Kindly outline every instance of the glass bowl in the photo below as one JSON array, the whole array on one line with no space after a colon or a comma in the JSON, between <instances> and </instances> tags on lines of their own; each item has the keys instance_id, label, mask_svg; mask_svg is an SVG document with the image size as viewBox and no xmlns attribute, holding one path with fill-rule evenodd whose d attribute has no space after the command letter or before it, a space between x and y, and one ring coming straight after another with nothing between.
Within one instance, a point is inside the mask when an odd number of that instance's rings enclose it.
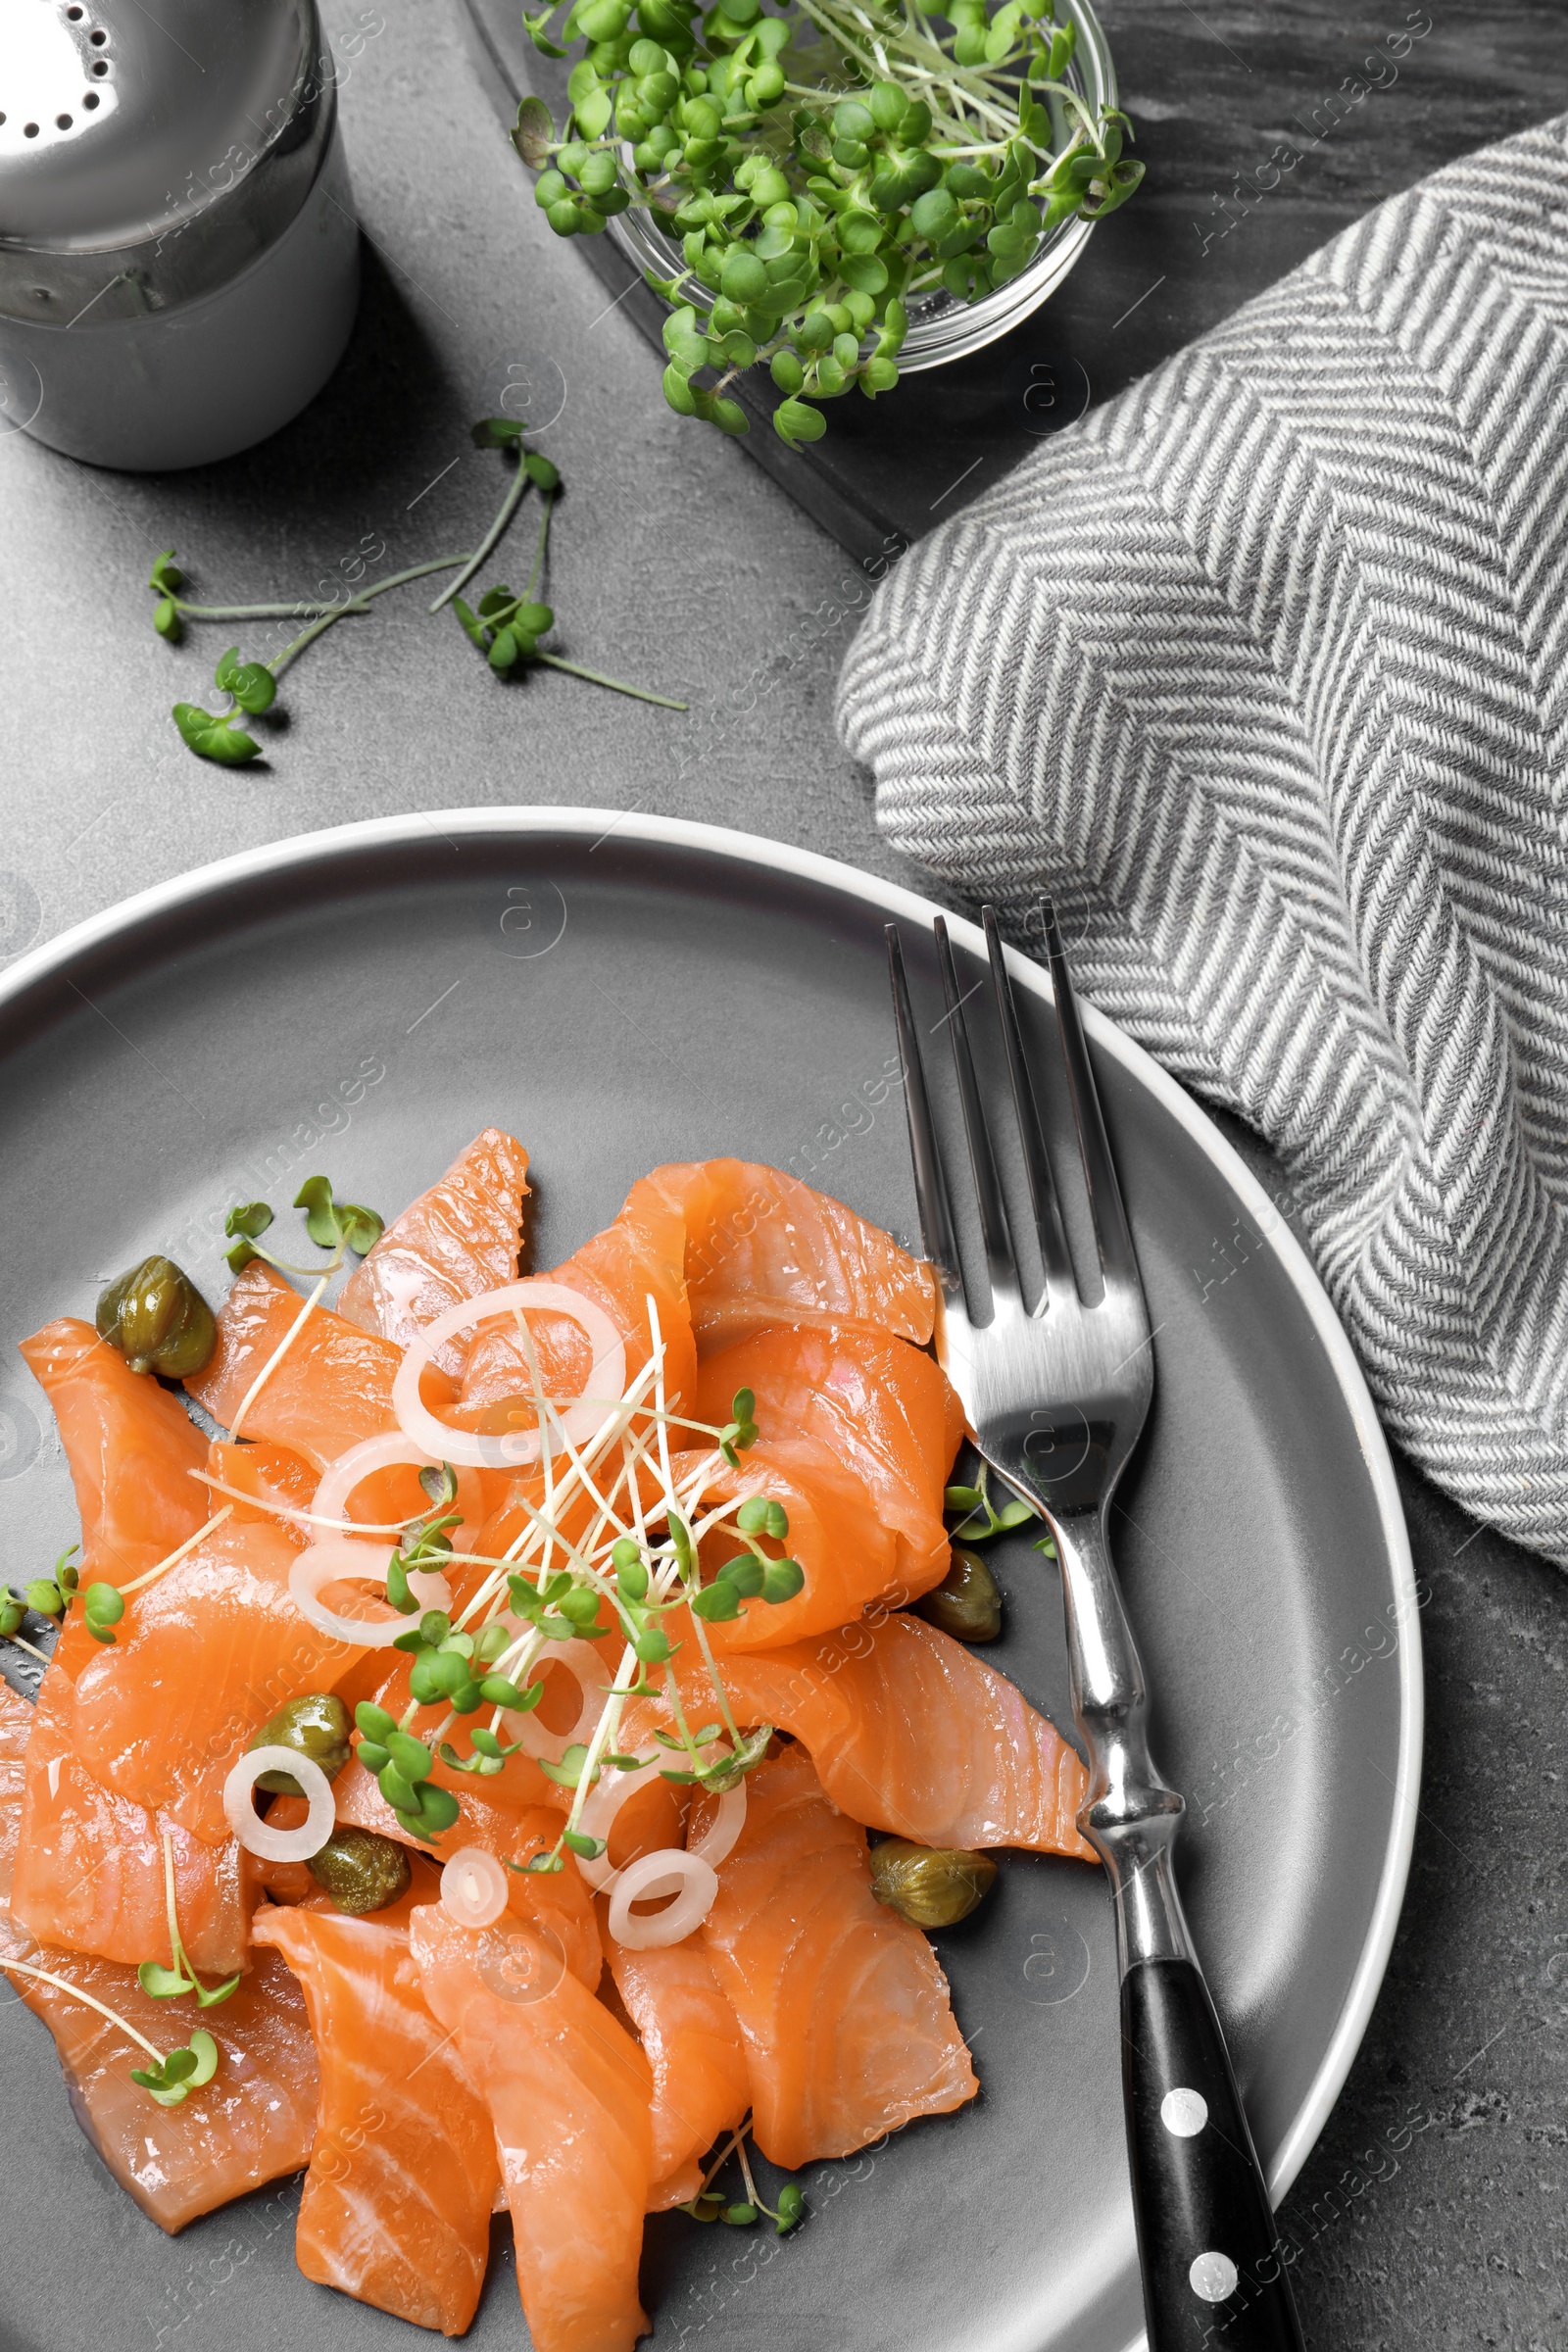
<instances>
[{"instance_id":1,"label":"glass bowl","mask_svg":"<svg viewBox=\"0 0 1568 2352\"><path fill-rule=\"evenodd\" d=\"M1072 269L1091 233L1094 223L1078 216L1060 223L1044 238L1027 269L974 303L963 302L939 289L909 305L909 329L897 361L901 375L930 369L979 351L1012 329L1046 301ZM1077 25L1075 53L1064 76L1094 115L1118 103L1114 68L1104 30L1088 0L1056 0L1055 22ZM666 279L685 270L679 245L659 227L650 209L635 207L609 220L606 232L640 270ZM1066 143L1058 100L1050 103L1057 143ZM689 296L695 307L705 309L704 293L693 287Z\"/></svg>"}]
</instances>

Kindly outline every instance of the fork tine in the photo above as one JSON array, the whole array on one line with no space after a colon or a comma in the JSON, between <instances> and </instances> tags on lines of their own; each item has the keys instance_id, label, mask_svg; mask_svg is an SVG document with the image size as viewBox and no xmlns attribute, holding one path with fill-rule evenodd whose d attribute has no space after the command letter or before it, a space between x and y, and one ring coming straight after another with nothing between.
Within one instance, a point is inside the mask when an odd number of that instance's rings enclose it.
<instances>
[{"instance_id":1,"label":"fork tine","mask_svg":"<svg viewBox=\"0 0 1568 2352\"><path fill-rule=\"evenodd\" d=\"M1049 1158L1041 1129L1033 1085L1025 1056L1015 999L995 908L987 905L982 910L996 999L1007 1054L1013 1100L1024 1153L1046 1282L1048 1302L1054 1294L1070 1298L1075 1296L1075 1280Z\"/></svg>"},{"instance_id":2,"label":"fork tine","mask_svg":"<svg viewBox=\"0 0 1568 2352\"><path fill-rule=\"evenodd\" d=\"M974 1066L945 920L937 915L933 925L948 1010L947 1015L956 1065L993 1300L1002 1296L1017 1297L1019 1288L1004 1202Z\"/></svg>"},{"instance_id":3,"label":"fork tine","mask_svg":"<svg viewBox=\"0 0 1568 2352\"><path fill-rule=\"evenodd\" d=\"M1047 899L1042 909L1054 993L1079 1145L1102 1269L1108 1285L1113 1278L1132 1281L1142 1295L1141 1278L1086 1044L1079 1007L1071 982L1054 904Z\"/></svg>"},{"instance_id":4,"label":"fork tine","mask_svg":"<svg viewBox=\"0 0 1568 2352\"><path fill-rule=\"evenodd\" d=\"M945 1291L961 1288L961 1268L956 1245L949 1199L930 1110L898 927L890 922L885 927L900 1053L905 1078L905 1096L918 1214L925 1256L937 1270Z\"/></svg>"}]
</instances>

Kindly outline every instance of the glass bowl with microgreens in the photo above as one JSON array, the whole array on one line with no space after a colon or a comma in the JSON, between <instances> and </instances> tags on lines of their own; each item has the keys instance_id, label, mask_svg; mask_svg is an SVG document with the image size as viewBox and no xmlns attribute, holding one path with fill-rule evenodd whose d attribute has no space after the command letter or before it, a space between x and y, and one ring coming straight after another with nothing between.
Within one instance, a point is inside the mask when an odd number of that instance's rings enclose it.
<instances>
[{"instance_id":1,"label":"glass bowl with microgreens","mask_svg":"<svg viewBox=\"0 0 1568 2352\"><path fill-rule=\"evenodd\" d=\"M564 237L611 232L665 304L663 395L672 409L736 435L750 428L734 387L756 370L774 387L773 429L790 445L820 439L828 423L821 404L855 391L871 400L894 389L902 373L936 367L993 342L1044 301L1075 263L1094 223L1123 204L1142 180L1103 31L1087 0L952 0L940 11L915 0L799 0L773 11L757 0L718 0L704 13L693 0L560 0L524 23L537 51L567 66L560 123L539 93L523 98L512 135L552 230Z\"/></svg>"}]
</instances>

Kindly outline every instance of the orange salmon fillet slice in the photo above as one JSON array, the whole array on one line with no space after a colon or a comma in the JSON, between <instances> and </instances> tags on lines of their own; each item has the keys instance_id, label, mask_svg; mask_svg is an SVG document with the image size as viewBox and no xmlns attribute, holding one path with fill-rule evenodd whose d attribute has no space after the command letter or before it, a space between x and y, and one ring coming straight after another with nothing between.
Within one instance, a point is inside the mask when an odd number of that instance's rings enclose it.
<instances>
[{"instance_id":1,"label":"orange salmon fillet slice","mask_svg":"<svg viewBox=\"0 0 1568 2352\"><path fill-rule=\"evenodd\" d=\"M685 1270L693 1327L703 1354L761 1323L858 1323L925 1345L934 1328L935 1291L930 1269L901 1249L888 1234L796 1177L760 1164L722 1158L701 1163L666 1163L644 1180L678 1211L686 1228Z\"/></svg>"},{"instance_id":2,"label":"orange salmon fillet slice","mask_svg":"<svg viewBox=\"0 0 1568 2352\"><path fill-rule=\"evenodd\" d=\"M702 1366L697 1408L700 1419L720 1425L727 1421L734 1393L744 1387L755 1393L757 1421L764 1440L797 1435L817 1439L861 1480L882 1524L895 1534L901 1599L916 1598L940 1583L951 1562L950 1541L943 1520L944 1488L962 1436L961 1407L937 1362L902 1339L849 1327L765 1329L707 1359Z\"/></svg>"},{"instance_id":3,"label":"orange salmon fillet slice","mask_svg":"<svg viewBox=\"0 0 1568 2352\"><path fill-rule=\"evenodd\" d=\"M720 1669L740 1725L768 1723L788 1732L809 1751L826 1796L855 1821L923 1844L966 1848L1009 1846L1098 1860L1075 1827L1088 1781L1078 1753L1013 1685L964 1645L917 1617L896 1616L848 1626L828 1639L763 1654L725 1656ZM711 1706L711 1690L696 1667L683 1664L680 1679L686 1711Z\"/></svg>"},{"instance_id":4,"label":"orange salmon fillet slice","mask_svg":"<svg viewBox=\"0 0 1568 2352\"><path fill-rule=\"evenodd\" d=\"M234 1520L218 1528L193 1551L127 1604L116 1646L96 1648L76 1670L74 1738L76 1755L104 1786L149 1809L165 1808L183 1827L214 1845L229 1838L221 1794L228 1771L267 1720L291 1698L326 1689L362 1654L351 1645L319 1632L299 1614L288 1593L288 1574L298 1555L298 1540L273 1523Z\"/></svg>"},{"instance_id":5,"label":"orange salmon fillet slice","mask_svg":"<svg viewBox=\"0 0 1568 2352\"><path fill-rule=\"evenodd\" d=\"M188 1474L206 1466L207 1445L175 1395L162 1388L154 1375L133 1373L125 1359L83 1320L62 1316L21 1344L20 1351L48 1396L57 1419L81 1519L81 1582L104 1581L121 1587L157 1564L207 1521L214 1507L205 1489Z\"/></svg>"},{"instance_id":6,"label":"orange salmon fillet slice","mask_svg":"<svg viewBox=\"0 0 1568 2352\"><path fill-rule=\"evenodd\" d=\"M760 1767L748 1779L748 1812L741 1838L721 1871L715 1902L700 1932L747 2046L757 2144L771 2161L791 2172L821 2158L844 2156L921 2115L951 2112L977 2094L978 2084L951 2009L945 1978L925 1935L873 1898L864 1832L828 1802L805 1750L791 1748Z\"/></svg>"},{"instance_id":7,"label":"orange salmon fillet slice","mask_svg":"<svg viewBox=\"0 0 1568 2352\"><path fill-rule=\"evenodd\" d=\"M465 1931L436 1904L414 1911L409 1941L423 1996L442 2027L455 2031L467 2079L483 2087L493 2121L514 2229L519 2290L534 2352L628 2352L650 2325L638 2297L638 2270L653 2161L651 2070L639 2045L577 1979L565 1971L542 1997L515 1999L493 1988L510 1981L490 1957L495 1931ZM549 1954L538 1950L517 1976L536 1984Z\"/></svg>"},{"instance_id":8,"label":"orange salmon fillet slice","mask_svg":"<svg viewBox=\"0 0 1568 2352\"><path fill-rule=\"evenodd\" d=\"M470 2325L483 2285L499 2168L491 2120L450 2034L442 2032L408 1977L408 1936L394 1927L315 1910L264 1908L255 1920L255 1941L275 1948L298 1978L320 2057L319 2109L298 2218L295 2254L304 2276L418 2326L456 2336Z\"/></svg>"},{"instance_id":9,"label":"orange salmon fillet slice","mask_svg":"<svg viewBox=\"0 0 1568 2352\"><path fill-rule=\"evenodd\" d=\"M751 2103L751 2081L746 2052L733 2010L718 1987L707 1948L697 1934L672 1946L627 1949L609 1936L607 1897L596 1903L615 1989L637 2030L653 2072L653 2174L648 2210L661 2211L693 2198L702 2182L701 2159L720 2136L740 2125Z\"/></svg>"},{"instance_id":10,"label":"orange salmon fillet slice","mask_svg":"<svg viewBox=\"0 0 1568 2352\"><path fill-rule=\"evenodd\" d=\"M302 1455L318 1473L352 1445L396 1426L390 1396L402 1350L320 1305L312 1312L245 1418L243 1435L270 1440ZM284 1340L306 1300L264 1260L255 1259L236 1280L217 1317L218 1344L208 1366L185 1384L190 1394L227 1430L261 1369Z\"/></svg>"},{"instance_id":11,"label":"orange salmon fillet slice","mask_svg":"<svg viewBox=\"0 0 1568 2352\"><path fill-rule=\"evenodd\" d=\"M397 1216L345 1284L336 1306L344 1319L402 1348L448 1306L516 1280L528 1154L516 1138L490 1126L468 1145L440 1179ZM454 1379L460 1374L468 1348L462 1334L438 1352L435 1362Z\"/></svg>"},{"instance_id":12,"label":"orange salmon fillet slice","mask_svg":"<svg viewBox=\"0 0 1568 2352\"><path fill-rule=\"evenodd\" d=\"M188 1954L203 1976L220 1978L248 1967L248 1920L255 1900L247 1855L231 1838L215 1847L192 1836L164 1813L153 1813L101 1785L75 1755L68 1733L74 1695L65 1661L59 1654L44 1677L25 1755L20 1829L11 1900L15 1922L41 1941L134 1967L146 1959L173 1965L167 1924L162 1833L172 1833L179 1926ZM65 1650L76 1629L69 1624L60 1645Z\"/></svg>"},{"instance_id":13,"label":"orange salmon fillet slice","mask_svg":"<svg viewBox=\"0 0 1568 2352\"><path fill-rule=\"evenodd\" d=\"M239 1987L221 2004L200 2012L199 2022L220 2046L216 2077L174 2109L163 2109L131 2081L130 2068L152 2063L117 2027L53 1986L19 1974L12 1979L24 2003L46 2022L54 2037L76 2120L114 2177L152 2220L172 2234L202 2215L274 2179L297 2172L308 2159L315 2130L318 2084L317 2051L298 1990L276 1955L263 1952ZM198 2020L193 2003L157 2002L142 1992L132 1968L37 1945L0 1913L0 1968L11 1958L46 1968L117 2011L159 2048L172 2049Z\"/></svg>"},{"instance_id":14,"label":"orange salmon fillet slice","mask_svg":"<svg viewBox=\"0 0 1568 2352\"><path fill-rule=\"evenodd\" d=\"M858 1617L870 1604L896 1605L902 1593L896 1535L883 1524L863 1481L821 1439L782 1435L760 1439L733 1469L715 1456L702 1493L705 1512L725 1499L761 1492L784 1506L790 1523L787 1540L759 1539L767 1553L793 1556L806 1574L803 1589L783 1603L749 1600L735 1619L715 1622L707 1629L715 1654L769 1650L832 1631ZM735 1535L713 1531L699 1545L703 1572L709 1580L741 1547ZM677 1480L695 1469L702 1457L695 1452L673 1455L671 1468ZM683 1613L678 1631L689 1630Z\"/></svg>"}]
</instances>

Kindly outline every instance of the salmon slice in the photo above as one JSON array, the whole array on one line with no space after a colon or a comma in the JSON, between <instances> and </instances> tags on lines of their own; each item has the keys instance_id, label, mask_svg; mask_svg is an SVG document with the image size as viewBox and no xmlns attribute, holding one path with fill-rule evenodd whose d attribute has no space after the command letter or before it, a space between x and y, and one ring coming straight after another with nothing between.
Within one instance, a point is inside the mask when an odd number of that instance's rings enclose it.
<instances>
[{"instance_id":1,"label":"salmon slice","mask_svg":"<svg viewBox=\"0 0 1568 2352\"><path fill-rule=\"evenodd\" d=\"M9 1900L20 1833L24 1778L24 1755L36 1713L33 1703L0 1683L0 1904Z\"/></svg>"},{"instance_id":2,"label":"salmon slice","mask_svg":"<svg viewBox=\"0 0 1568 2352\"><path fill-rule=\"evenodd\" d=\"M494 2126L514 2236L519 2291L534 2352L627 2352L650 2326L638 2298L638 2270L653 2161L651 2071L642 2050L587 1988L566 1972L544 1998L516 2000L493 1988L510 1981L496 1960L495 1930L474 1933L457 1926L439 1905L415 1910L409 1940L424 1999L442 2026L454 2032L468 2081L483 2087ZM524 1980L549 1957L536 1951L518 1971Z\"/></svg>"},{"instance_id":3,"label":"salmon slice","mask_svg":"<svg viewBox=\"0 0 1568 2352\"><path fill-rule=\"evenodd\" d=\"M664 1348L664 1384L669 1410L678 1410L695 1389L696 1355L687 1312L682 1265L686 1233L677 1212L645 1179L634 1186L617 1219L543 1279L578 1290L607 1313L626 1343L627 1381L648 1363L652 1348L651 1298ZM515 1332L506 1327L484 1330L473 1343L465 1367L458 1408L450 1415L456 1426L493 1430L535 1425L531 1379ZM528 1319L545 1392L552 1397L593 1394L591 1347L585 1334L565 1317L542 1312Z\"/></svg>"},{"instance_id":4,"label":"salmon slice","mask_svg":"<svg viewBox=\"0 0 1568 2352\"><path fill-rule=\"evenodd\" d=\"M845 1628L836 1638L759 1655L725 1655L720 1670L737 1720L743 1727L766 1723L788 1732L808 1749L827 1797L856 1822L929 1845L967 1848L1009 1846L1097 1860L1074 1825L1088 1786L1085 1769L1075 1750L1009 1682L965 1645L917 1618L897 1615ZM712 1716L712 1690L699 1664L681 1659L680 1683L689 1721L697 1708Z\"/></svg>"},{"instance_id":5,"label":"salmon slice","mask_svg":"<svg viewBox=\"0 0 1568 2352\"><path fill-rule=\"evenodd\" d=\"M849 1327L763 1330L705 1360L698 1388L698 1415L707 1422L725 1422L735 1391L750 1388L763 1439L800 1435L817 1439L861 1479L882 1523L894 1533L903 1600L918 1597L940 1583L951 1562L950 1543L942 1518L945 1485L963 1434L961 1409L950 1383L934 1360L902 1339Z\"/></svg>"},{"instance_id":6,"label":"salmon slice","mask_svg":"<svg viewBox=\"0 0 1568 2352\"><path fill-rule=\"evenodd\" d=\"M646 1181L678 1209L686 1228L685 1271L693 1325L702 1354L761 1324L858 1324L925 1345L933 1334L936 1295L930 1268L911 1257L884 1232L799 1179L765 1165L718 1158L705 1163L671 1163L655 1170Z\"/></svg>"},{"instance_id":7,"label":"salmon slice","mask_svg":"<svg viewBox=\"0 0 1568 2352\"><path fill-rule=\"evenodd\" d=\"M245 1417L243 1434L290 1447L319 1472L350 1446L395 1427L390 1396L402 1353L397 1347L319 1305L312 1312ZM258 1374L285 1339L305 1300L265 1261L256 1258L235 1281L217 1318L218 1343L207 1368L185 1384L191 1395L227 1430Z\"/></svg>"},{"instance_id":8,"label":"salmon slice","mask_svg":"<svg viewBox=\"0 0 1568 2352\"><path fill-rule=\"evenodd\" d=\"M950 2006L947 1983L925 1935L873 1898L864 1833L827 1800L806 1752L794 1747L749 1775L747 1818L740 1839L720 1873L717 1897L701 1931L717 1983L735 2013L749 2057L757 2144L770 2160L791 2172L818 2159L842 2156L921 2115L949 2112L974 2096L979 2086Z\"/></svg>"},{"instance_id":9,"label":"salmon slice","mask_svg":"<svg viewBox=\"0 0 1568 2352\"><path fill-rule=\"evenodd\" d=\"M212 1494L214 1508L232 1501L235 1519L246 1521L270 1518L274 1505L290 1511L309 1511L318 1481L317 1472L300 1454L283 1446L214 1440L209 1448L206 1470L213 1479L252 1499L236 1501L232 1494ZM283 1518L276 1522L303 1544L310 1533L304 1523Z\"/></svg>"},{"instance_id":10,"label":"salmon slice","mask_svg":"<svg viewBox=\"0 0 1568 2352\"><path fill-rule=\"evenodd\" d=\"M407 1933L375 1921L296 1908L262 1910L255 1921L255 1940L279 1952L300 1983L320 2060L319 2106L298 2219L295 2255L304 2276L414 2324L454 2336L469 2327L482 2291L499 2168L491 2120L452 2036L437 2026L409 1976Z\"/></svg>"},{"instance_id":11,"label":"salmon slice","mask_svg":"<svg viewBox=\"0 0 1568 2352\"><path fill-rule=\"evenodd\" d=\"M407 1837L372 1777L355 1759L333 1783L337 1819L401 1841L442 1862L467 1845L479 1846L503 1862L525 1863L534 1853L555 1846L562 1825L560 1811L540 1802L509 1804L475 1793L476 1788L501 1787L502 1782L479 1783L466 1776L439 1773L444 1785L454 1788L463 1810L459 1821L436 1845L419 1846ZM509 1872L509 1913L520 1922L536 1924L557 1945L567 1969L591 1990L602 1975L603 1953L591 1894L569 1855L556 1874ZM502 1783L527 1761L519 1756L511 1760ZM303 1816L303 1800L293 1800ZM543 1785L535 1773L533 1787Z\"/></svg>"},{"instance_id":12,"label":"salmon slice","mask_svg":"<svg viewBox=\"0 0 1568 2352\"><path fill-rule=\"evenodd\" d=\"M200 2012L193 2000L155 2001L141 1991L133 1968L38 1946L0 1913L0 1967L13 1958L45 1968L115 2010L161 2050L174 2049L196 2024L212 2034L220 2051L217 2075L173 2109L164 2109L131 2080L130 2069L152 2063L116 2026L54 1986L18 1974L9 1980L54 2036L75 2119L111 2173L149 2217L172 2235L207 2212L304 2166L311 2152L318 2096L317 2051L298 1987L275 1953L264 1952L232 1996Z\"/></svg>"},{"instance_id":13,"label":"salmon slice","mask_svg":"<svg viewBox=\"0 0 1568 2352\"><path fill-rule=\"evenodd\" d=\"M528 1156L520 1143L502 1130L490 1126L463 1152L442 1177L394 1220L342 1288L336 1311L348 1321L406 1349L411 1340L448 1306L516 1280ZM437 1353L436 1363L453 1378L459 1376L467 1349L462 1335Z\"/></svg>"},{"instance_id":14,"label":"salmon slice","mask_svg":"<svg viewBox=\"0 0 1568 2352\"><path fill-rule=\"evenodd\" d=\"M82 1533L81 1582L104 1581L120 1587L157 1564L204 1524L214 1509L205 1490L188 1473L206 1467L207 1444L175 1396L150 1373L140 1374L85 1321L62 1316L21 1344L21 1352L47 1395L56 1416L75 1494Z\"/></svg>"},{"instance_id":15,"label":"salmon slice","mask_svg":"<svg viewBox=\"0 0 1568 2352\"><path fill-rule=\"evenodd\" d=\"M164 1808L190 1833L216 1845L229 1838L221 1794L227 1774L258 1729L290 1698L327 1690L361 1653L349 1644L318 1631L299 1614L288 1593L288 1574L298 1556L298 1539L273 1523L230 1521L213 1531L195 1550L128 1602L116 1646L96 1648L74 1672L74 1744L78 1757L105 1787L148 1809Z\"/></svg>"},{"instance_id":16,"label":"salmon slice","mask_svg":"<svg viewBox=\"0 0 1568 2352\"><path fill-rule=\"evenodd\" d=\"M68 1729L74 1696L64 1657L75 1630L69 1623L53 1663L44 1678L25 1753L21 1824L11 1899L14 1921L39 1941L133 1967L147 1959L173 1965L166 1915L163 1832L172 1835L178 1917L183 1942L194 1965L206 1978L221 1978L248 1967L248 1921L255 1899L247 1856L231 1838L216 1847L194 1837L164 1813L155 1814L98 1783L74 1752Z\"/></svg>"},{"instance_id":17,"label":"salmon slice","mask_svg":"<svg viewBox=\"0 0 1568 2352\"><path fill-rule=\"evenodd\" d=\"M737 1618L709 1625L709 1639L717 1654L778 1648L846 1625L873 1603L896 1606L903 1591L895 1533L884 1525L862 1479L818 1438L784 1436L760 1440L741 1457L738 1471L717 1460L704 1487L704 1513L726 1498L763 1492L786 1508L790 1528L786 1541L758 1538L766 1553L794 1557L805 1573L804 1588L785 1602L747 1601ZM745 1547L742 1538L714 1529L700 1544L700 1559L707 1580ZM671 1469L678 1480L702 1458L689 1454L672 1457Z\"/></svg>"},{"instance_id":18,"label":"salmon slice","mask_svg":"<svg viewBox=\"0 0 1568 2352\"><path fill-rule=\"evenodd\" d=\"M613 1941L607 1929L608 1901L602 1896L597 1906L614 1986L639 2034L653 2073L653 2176L648 2210L657 2212L692 2199L702 2182L701 2159L721 2135L739 2127L751 2104L751 2082L745 2046L731 2006L719 1989L703 1937L695 1934L678 1944L633 1950Z\"/></svg>"}]
</instances>

